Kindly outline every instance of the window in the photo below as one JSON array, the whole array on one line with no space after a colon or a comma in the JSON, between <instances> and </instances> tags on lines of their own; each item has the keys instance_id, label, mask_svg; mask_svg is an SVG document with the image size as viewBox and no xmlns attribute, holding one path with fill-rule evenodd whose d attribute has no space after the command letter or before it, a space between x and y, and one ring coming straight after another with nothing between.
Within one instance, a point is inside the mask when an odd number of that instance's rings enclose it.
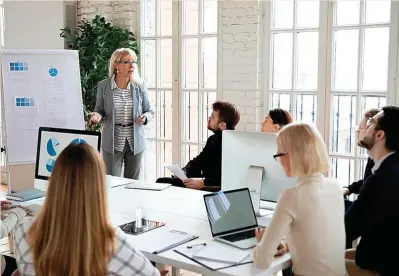
<instances>
[{"instance_id":1,"label":"window","mask_svg":"<svg viewBox=\"0 0 399 276\"><path fill-rule=\"evenodd\" d=\"M397 22L399 9L397 1L383 0L343 0L329 1L307 0L274 0L266 6L266 12L271 15L267 26L270 43L267 48L270 63L268 68L269 76L267 83L269 94L269 107L280 107L288 109L292 112L296 120L316 123L325 140L331 156L332 169L330 174L338 179L342 185L348 185L356 179L362 178L367 158L366 152L357 146L355 131L364 111L372 107L381 107L387 104L395 104L395 90L394 81L396 70L398 29Z\"/></svg>"},{"instance_id":2,"label":"window","mask_svg":"<svg viewBox=\"0 0 399 276\"><path fill-rule=\"evenodd\" d=\"M155 109L155 119L148 128L150 145L145 156L145 178L153 180L158 177L171 175L164 167L166 164L177 163L183 166L200 152L210 133L206 130L207 119L211 112L211 105L216 100L217 68L217 30L218 2L214 0L191 0L179 1L157 0L143 0L141 6L142 15L141 46L141 66L143 78L149 91L149 97Z\"/></svg>"},{"instance_id":3,"label":"window","mask_svg":"<svg viewBox=\"0 0 399 276\"><path fill-rule=\"evenodd\" d=\"M318 57L319 17L319 1L273 1L270 26L271 53L270 60L270 103L271 107L281 107L290 111L298 120L310 122L316 122L317 102L316 90L317 86Z\"/></svg>"},{"instance_id":4,"label":"window","mask_svg":"<svg viewBox=\"0 0 399 276\"><path fill-rule=\"evenodd\" d=\"M0 0L0 48L3 49L4 47L4 9L3 2L4 1ZM4 153L0 153L0 162L1 172L3 172L6 170L5 167L5 162L4 157L5 159L5 155ZM0 146L3 147L3 133L2 131L3 125L4 124L0 123ZM0 93L0 122L3 122L2 117L2 96ZM0 77L0 82L1 80L1 75Z\"/></svg>"}]
</instances>

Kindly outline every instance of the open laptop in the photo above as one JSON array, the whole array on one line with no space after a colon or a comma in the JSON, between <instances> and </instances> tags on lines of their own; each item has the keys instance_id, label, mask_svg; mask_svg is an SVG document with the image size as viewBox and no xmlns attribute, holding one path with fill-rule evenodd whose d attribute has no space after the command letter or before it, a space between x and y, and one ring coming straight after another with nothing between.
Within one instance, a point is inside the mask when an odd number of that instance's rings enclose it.
<instances>
[{"instance_id":1,"label":"open laptop","mask_svg":"<svg viewBox=\"0 0 399 276\"><path fill-rule=\"evenodd\" d=\"M255 235L255 229L258 228L258 224L252 203L250 193L248 188L243 188L234 190L224 191L204 195L204 199L208 218L212 234L215 240L243 249L247 249L255 246L257 242Z\"/></svg>"},{"instance_id":2,"label":"open laptop","mask_svg":"<svg viewBox=\"0 0 399 276\"><path fill-rule=\"evenodd\" d=\"M39 127L38 138L36 161L34 188L46 191L48 184L48 180L51 174L56 159L64 148L66 148L71 143L87 143L92 146L97 150L100 151L101 141L101 133L97 132L81 130L44 127Z\"/></svg>"}]
</instances>

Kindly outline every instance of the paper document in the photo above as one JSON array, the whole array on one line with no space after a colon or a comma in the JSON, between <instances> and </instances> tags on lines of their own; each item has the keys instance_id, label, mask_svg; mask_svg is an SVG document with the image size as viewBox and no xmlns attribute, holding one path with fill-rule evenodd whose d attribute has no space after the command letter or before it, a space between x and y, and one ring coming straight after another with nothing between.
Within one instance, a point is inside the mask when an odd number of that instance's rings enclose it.
<instances>
[{"instance_id":1,"label":"paper document","mask_svg":"<svg viewBox=\"0 0 399 276\"><path fill-rule=\"evenodd\" d=\"M238 264L247 259L250 253L250 252L246 251L227 245L220 243L215 242L211 242L205 246L200 250L193 255L194 258L199 258L207 260L211 260L228 263L234 264Z\"/></svg>"},{"instance_id":2,"label":"paper document","mask_svg":"<svg viewBox=\"0 0 399 276\"><path fill-rule=\"evenodd\" d=\"M172 172L173 176L174 175L183 181L187 179L187 175L186 177L185 173L178 165L174 164L174 165L165 166L168 170Z\"/></svg>"},{"instance_id":3,"label":"paper document","mask_svg":"<svg viewBox=\"0 0 399 276\"><path fill-rule=\"evenodd\" d=\"M252 257L249 251L240 251L244 253L236 259L241 259L241 257L245 258L240 262L236 263L230 261L226 262L227 261L221 261L209 258L204 258L198 257L202 254L199 252L205 253L204 249L208 247L212 250L214 242L218 246L220 243L213 241L196 240L196 241L191 242L181 246L174 250L176 252L211 270L217 270L234 266L239 265L250 263L252 262ZM226 246L233 251L238 249L227 245L223 245ZM214 253L211 252L211 254L206 257L213 257ZM220 254L218 249L215 254Z\"/></svg>"},{"instance_id":4,"label":"paper document","mask_svg":"<svg viewBox=\"0 0 399 276\"><path fill-rule=\"evenodd\" d=\"M171 229L167 229L165 226L163 229L159 229L158 232L152 232L153 238L150 246L145 249L155 254L158 254L178 246L182 244L198 238L198 236L194 235L182 231Z\"/></svg>"}]
</instances>

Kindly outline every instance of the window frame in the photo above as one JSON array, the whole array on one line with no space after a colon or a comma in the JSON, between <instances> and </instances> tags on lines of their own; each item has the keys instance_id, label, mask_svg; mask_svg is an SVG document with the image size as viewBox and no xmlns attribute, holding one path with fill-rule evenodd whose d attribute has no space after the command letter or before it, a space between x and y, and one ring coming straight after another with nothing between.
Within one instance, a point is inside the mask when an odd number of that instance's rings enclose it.
<instances>
[{"instance_id":1,"label":"window frame","mask_svg":"<svg viewBox=\"0 0 399 276\"><path fill-rule=\"evenodd\" d=\"M184 24L183 20L184 14L184 1L172 1L172 32L171 36L172 42L172 114L173 121L172 126L172 136L169 140L156 137L147 138L150 145L152 141L156 143L158 148L158 142L163 141L171 142L172 146L172 162L184 166L186 162L184 159L184 145L194 145L198 146L198 154L207 141L201 141L202 132L202 128L205 127L202 122L202 95L201 91L210 91L215 92L216 100L220 99L221 78L216 74L216 85L215 89L202 88L203 70L201 69L202 51L202 44L203 38L210 37L216 37L217 41L217 73L221 66L221 50L219 46L221 15L222 2L215 0L217 3L217 12L219 20L217 22L217 30L215 34L210 35L206 33L201 33L200 29L202 25L202 10L204 0L199 0L198 16L198 34L192 35L185 35L183 32ZM198 38L198 88L183 88L184 75L183 68L184 70L183 44L186 37ZM185 100L184 98L186 91L198 92L198 136L196 142L184 140L185 123L184 118L184 108ZM159 11L159 0L155 0L155 36L144 36L144 20L146 19L144 15L144 1L140 1L140 15L138 19L139 27L140 54L144 52L144 45L143 41L153 39L160 41L163 38L157 32L158 17ZM155 171L156 178L164 176L162 172L164 165L160 159L161 154L157 149ZM156 82L160 75L159 70L160 65L157 59L157 41L156 44L156 72L157 70ZM141 63L140 68L141 74L144 76L145 65ZM157 87L158 83L156 83L156 89L148 89L157 91L161 89ZM146 172L145 176L153 177ZM143 168L146 162L144 159Z\"/></svg>"},{"instance_id":2,"label":"window frame","mask_svg":"<svg viewBox=\"0 0 399 276\"><path fill-rule=\"evenodd\" d=\"M318 65L317 88L316 92L317 100L317 110L316 125L320 132L327 146L330 158L334 158L354 160L354 180L363 178L363 174L361 162L367 159L363 156L359 156L359 150L356 145L353 153L347 155L331 152L333 116L332 118L333 98L334 95L344 95L347 93L334 93L331 84L333 80L332 61L334 56L333 51L334 38L333 34L335 29L333 24L336 1L332 0L320 1L319 12L319 24L318 31L319 35L318 56ZM390 20L389 26L388 69L388 76L387 91L382 93L378 92L362 94L358 92L359 88L355 91L348 92L347 95L352 95L356 97L356 114L355 123L357 124L361 118L361 104L362 96L371 95L377 95L386 96L386 104L394 104L399 105L399 84L397 80L399 76L399 52L398 43L399 35L398 31L399 19L399 2L395 1L391 1ZM270 84L272 76L272 41L271 37L273 32L271 30L273 7L272 1L265 1L264 6L265 18L263 34L264 34L263 45L265 58L262 67L265 77L262 84L264 102L263 107L263 113L266 114L271 106L271 96L274 91ZM295 106L292 107L294 92L289 92L291 96L290 102L293 116L295 116ZM361 62L362 46L358 46L359 66ZM354 26L355 29L361 30L361 20L359 24ZM360 70L358 67L358 83L361 81ZM362 35L359 34L359 42L362 42ZM333 174L330 170L329 175Z\"/></svg>"}]
</instances>

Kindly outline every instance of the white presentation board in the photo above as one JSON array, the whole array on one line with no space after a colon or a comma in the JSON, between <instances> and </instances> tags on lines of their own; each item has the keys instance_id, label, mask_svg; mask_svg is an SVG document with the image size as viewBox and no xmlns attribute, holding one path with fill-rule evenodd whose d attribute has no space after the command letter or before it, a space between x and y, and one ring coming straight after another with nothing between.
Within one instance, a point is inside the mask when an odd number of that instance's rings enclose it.
<instances>
[{"instance_id":1,"label":"white presentation board","mask_svg":"<svg viewBox=\"0 0 399 276\"><path fill-rule=\"evenodd\" d=\"M8 165L35 163L36 157L38 132L39 126L75 129L84 130L84 121L82 97L80 74L78 52L73 50L3 50L1 55L3 100L4 115L3 122L7 161Z\"/></svg>"}]
</instances>

